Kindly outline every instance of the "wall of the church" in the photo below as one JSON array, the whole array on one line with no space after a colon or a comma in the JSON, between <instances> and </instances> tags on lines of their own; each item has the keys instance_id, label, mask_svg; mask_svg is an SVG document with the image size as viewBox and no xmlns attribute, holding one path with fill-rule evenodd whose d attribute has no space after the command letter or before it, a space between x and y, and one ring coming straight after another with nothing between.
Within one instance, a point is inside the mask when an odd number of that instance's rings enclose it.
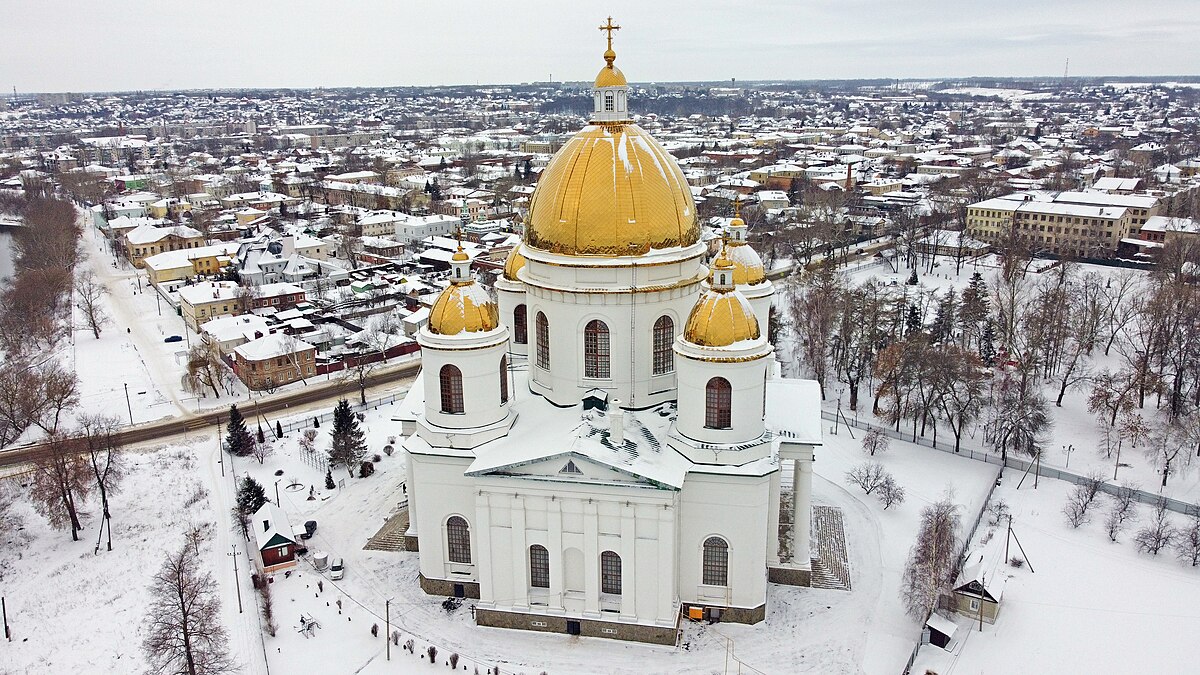
<instances>
[{"instance_id":1,"label":"wall of the church","mask_svg":"<svg viewBox=\"0 0 1200 675\"><path fill-rule=\"evenodd\" d=\"M681 517L679 543L679 599L685 603L755 609L766 603L766 568L769 540L766 514L770 512L771 476L750 477L689 473L680 496ZM728 543L728 587L702 585L702 556L705 539L715 536L720 537Z\"/></svg>"},{"instance_id":2,"label":"wall of the church","mask_svg":"<svg viewBox=\"0 0 1200 675\"><path fill-rule=\"evenodd\" d=\"M629 268L588 268L579 270L542 265L531 260L523 271L531 275L541 272L545 277L531 276L527 285L528 347L532 389L557 405L574 405L589 389L598 388L610 391L610 399L621 399L623 407L646 408L675 398L675 373L653 375L653 326L662 315L671 316L676 336L680 333L699 292L699 281L660 291L642 292L569 293L539 287L540 282L550 286L596 288L629 286L636 274L639 286L670 285L697 275L698 260L672 265L650 266L633 271ZM585 378L584 328L593 318L603 321L609 329L610 378ZM536 318L539 311L545 313L549 324L550 370L537 367ZM555 271L546 275L547 268Z\"/></svg>"},{"instance_id":3,"label":"wall of the church","mask_svg":"<svg viewBox=\"0 0 1200 675\"><path fill-rule=\"evenodd\" d=\"M699 361L677 353L677 369L679 378L677 430L688 438L710 443L741 443L760 437L764 431L764 392L769 358L764 357L742 362L717 362ZM726 430L706 427L706 388L710 378L724 377L731 384L731 427Z\"/></svg>"},{"instance_id":4,"label":"wall of the church","mask_svg":"<svg viewBox=\"0 0 1200 675\"><path fill-rule=\"evenodd\" d=\"M481 478L476 486L476 510L481 532L480 544L481 608L535 614L562 614L567 616L662 626L674 624L676 497L675 491L594 484L544 483L518 479ZM621 561L621 592L618 596L601 592L601 554L607 550L618 554ZM549 556L549 588L532 587L530 564L530 546L544 546Z\"/></svg>"},{"instance_id":5,"label":"wall of the church","mask_svg":"<svg viewBox=\"0 0 1200 675\"><path fill-rule=\"evenodd\" d=\"M410 500L416 501L414 509L409 510L415 521L419 538L420 573L425 579L458 582L478 582L479 554L479 527L474 509L475 495L469 480L462 476L474 458L416 455L409 453L407 459L411 468L409 480L417 487L410 495ZM446 522L453 515L463 517L469 525L471 552L471 563L450 563L449 557Z\"/></svg>"}]
</instances>

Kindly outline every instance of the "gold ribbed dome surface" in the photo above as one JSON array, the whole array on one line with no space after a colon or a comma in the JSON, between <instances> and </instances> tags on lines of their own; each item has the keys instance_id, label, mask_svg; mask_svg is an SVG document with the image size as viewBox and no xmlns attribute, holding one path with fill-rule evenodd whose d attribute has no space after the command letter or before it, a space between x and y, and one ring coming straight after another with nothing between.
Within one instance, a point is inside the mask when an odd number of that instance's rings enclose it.
<instances>
[{"instance_id":1,"label":"gold ribbed dome surface","mask_svg":"<svg viewBox=\"0 0 1200 675\"><path fill-rule=\"evenodd\" d=\"M733 283L739 285L758 285L766 280L764 265L759 255L750 245L740 242L730 242L725 253L733 264Z\"/></svg>"},{"instance_id":2,"label":"gold ribbed dome surface","mask_svg":"<svg viewBox=\"0 0 1200 675\"><path fill-rule=\"evenodd\" d=\"M430 311L428 326L431 333L442 335L455 335L465 332L486 332L496 329L499 323L497 306L484 288L472 281L464 283L453 283L438 296Z\"/></svg>"},{"instance_id":3,"label":"gold ribbed dome surface","mask_svg":"<svg viewBox=\"0 0 1200 675\"><path fill-rule=\"evenodd\" d=\"M619 256L642 255L652 250L694 245L700 238L691 191L676 161L646 132L632 123L590 124L573 137L548 163L533 194L526 224L526 244L537 249L570 256Z\"/></svg>"},{"instance_id":4,"label":"gold ribbed dome surface","mask_svg":"<svg viewBox=\"0 0 1200 675\"><path fill-rule=\"evenodd\" d=\"M708 290L700 296L688 317L683 333L683 339L693 344L704 347L726 347L745 340L759 339L760 331L757 320L749 303L740 293Z\"/></svg>"},{"instance_id":5,"label":"gold ribbed dome surface","mask_svg":"<svg viewBox=\"0 0 1200 675\"><path fill-rule=\"evenodd\" d=\"M503 274L504 279L511 281L519 281L517 274L526 264L526 260L520 251L520 245L518 245L509 252L504 265Z\"/></svg>"},{"instance_id":6,"label":"gold ribbed dome surface","mask_svg":"<svg viewBox=\"0 0 1200 675\"><path fill-rule=\"evenodd\" d=\"M596 77L594 84L595 88L618 86L627 86L627 81L620 69L610 65L605 65L600 71Z\"/></svg>"}]
</instances>

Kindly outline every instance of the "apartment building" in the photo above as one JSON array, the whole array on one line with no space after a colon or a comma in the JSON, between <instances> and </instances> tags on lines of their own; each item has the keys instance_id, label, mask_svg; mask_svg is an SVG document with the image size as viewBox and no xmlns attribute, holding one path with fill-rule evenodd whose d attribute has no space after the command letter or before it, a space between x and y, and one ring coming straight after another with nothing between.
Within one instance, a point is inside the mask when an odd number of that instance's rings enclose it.
<instances>
[{"instance_id":1,"label":"apartment building","mask_svg":"<svg viewBox=\"0 0 1200 675\"><path fill-rule=\"evenodd\" d=\"M1123 240L1136 239L1147 219L1157 214L1158 206L1156 197L1068 191L1059 193L1041 192L1016 193L973 204L968 207L966 232L969 236L991 244L1001 244L1014 234L1037 249L1049 254L1086 257L1101 257L1116 252Z\"/></svg>"}]
</instances>

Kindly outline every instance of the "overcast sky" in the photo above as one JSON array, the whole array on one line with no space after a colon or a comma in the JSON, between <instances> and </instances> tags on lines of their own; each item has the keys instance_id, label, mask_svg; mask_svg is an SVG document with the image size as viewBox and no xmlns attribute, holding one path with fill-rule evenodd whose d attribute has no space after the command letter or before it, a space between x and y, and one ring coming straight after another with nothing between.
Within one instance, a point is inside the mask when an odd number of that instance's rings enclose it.
<instances>
[{"instance_id":1,"label":"overcast sky","mask_svg":"<svg viewBox=\"0 0 1200 675\"><path fill-rule=\"evenodd\" d=\"M312 87L498 83L592 79L602 62L603 35L597 28L609 13L622 28L616 35L617 62L631 81L662 81L999 76L1060 75L1069 57L1071 75L1200 75L1200 4L1195 0L917 0L613 1L603 4L534 0L319 0L211 0L204 2L177 0L34 1L0 0L0 86L6 91L92 91L242 87Z\"/></svg>"}]
</instances>

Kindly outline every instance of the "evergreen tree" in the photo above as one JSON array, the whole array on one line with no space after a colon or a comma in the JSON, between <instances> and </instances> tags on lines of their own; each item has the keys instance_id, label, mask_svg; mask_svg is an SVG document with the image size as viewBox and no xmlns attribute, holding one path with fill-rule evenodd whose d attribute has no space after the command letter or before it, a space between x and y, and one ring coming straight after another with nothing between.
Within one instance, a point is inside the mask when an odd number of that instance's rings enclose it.
<instances>
[{"instance_id":1,"label":"evergreen tree","mask_svg":"<svg viewBox=\"0 0 1200 675\"><path fill-rule=\"evenodd\" d=\"M915 266L911 271L908 279L906 282L907 285L918 285L918 277L917 272Z\"/></svg>"},{"instance_id":2,"label":"evergreen tree","mask_svg":"<svg viewBox=\"0 0 1200 675\"><path fill-rule=\"evenodd\" d=\"M524 177L527 181L532 175L532 169L531 160L526 159L524 166Z\"/></svg>"},{"instance_id":3,"label":"evergreen tree","mask_svg":"<svg viewBox=\"0 0 1200 675\"><path fill-rule=\"evenodd\" d=\"M922 331L922 322L918 307L914 304L909 304L905 320L906 335L910 336L914 333Z\"/></svg>"},{"instance_id":4,"label":"evergreen tree","mask_svg":"<svg viewBox=\"0 0 1200 675\"><path fill-rule=\"evenodd\" d=\"M332 443L329 453L330 462L334 465L343 465L352 478L355 467L362 461L367 449L364 439L364 435L358 424L358 421L347 399L341 399L334 410L333 429L331 433Z\"/></svg>"},{"instance_id":5,"label":"evergreen tree","mask_svg":"<svg viewBox=\"0 0 1200 675\"><path fill-rule=\"evenodd\" d=\"M939 301L935 318L930 328L931 339L936 343L941 342L948 342L952 338L957 310L957 295L952 287Z\"/></svg>"},{"instance_id":6,"label":"evergreen tree","mask_svg":"<svg viewBox=\"0 0 1200 675\"><path fill-rule=\"evenodd\" d=\"M252 477L247 475L242 480L239 486L237 496L237 508L248 516L253 514L267 502L267 499L264 487Z\"/></svg>"},{"instance_id":7,"label":"evergreen tree","mask_svg":"<svg viewBox=\"0 0 1200 675\"><path fill-rule=\"evenodd\" d=\"M982 361L988 366L995 366L996 354L994 344L994 331L991 321L985 321L983 332L980 342L979 354Z\"/></svg>"},{"instance_id":8,"label":"evergreen tree","mask_svg":"<svg viewBox=\"0 0 1200 675\"><path fill-rule=\"evenodd\" d=\"M980 326L987 318L989 307L988 290L982 276L979 272L975 272L972 277L967 287L963 289L959 315L959 321L962 327L963 346L970 347L972 343L980 345Z\"/></svg>"},{"instance_id":9,"label":"evergreen tree","mask_svg":"<svg viewBox=\"0 0 1200 675\"><path fill-rule=\"evenodd\" d=\"M284 435L281 424L277 419L276 426L276 438L282 438Z\"/></svg>"},{"instance_id":10,"label":"evergreen tree","mask_svg":"<svg viewBox=\"0 0 1200 675\"><path fill-rule=\"evenodd\" d=\"M325 478L325 489L330 490L335 489L336 485L329 469L327 471Z\"/></svg>"},{"instance_id":11,"label":"evergreen tree","mask_svg":"<svg viewBox=\"0 0 1200 675\"><path fill-rule=\"evenodd\" d=\"M265 444L265 435L261 424L259 424L257 428L257 433L256 437L259 444Z\"/></svg>"},{"instance_id":12,"label":"evergreen tree","mask_svg":"<svg viewBox=\"0 0 1200 675\"><path fill-rule=\"evenodd\" d=\"M226 443L228 451L232 454L239 456L248 456L252 449L252 438L246 427L245 420L235 404L230 409Z\"/></svg>"}]
</instances>

